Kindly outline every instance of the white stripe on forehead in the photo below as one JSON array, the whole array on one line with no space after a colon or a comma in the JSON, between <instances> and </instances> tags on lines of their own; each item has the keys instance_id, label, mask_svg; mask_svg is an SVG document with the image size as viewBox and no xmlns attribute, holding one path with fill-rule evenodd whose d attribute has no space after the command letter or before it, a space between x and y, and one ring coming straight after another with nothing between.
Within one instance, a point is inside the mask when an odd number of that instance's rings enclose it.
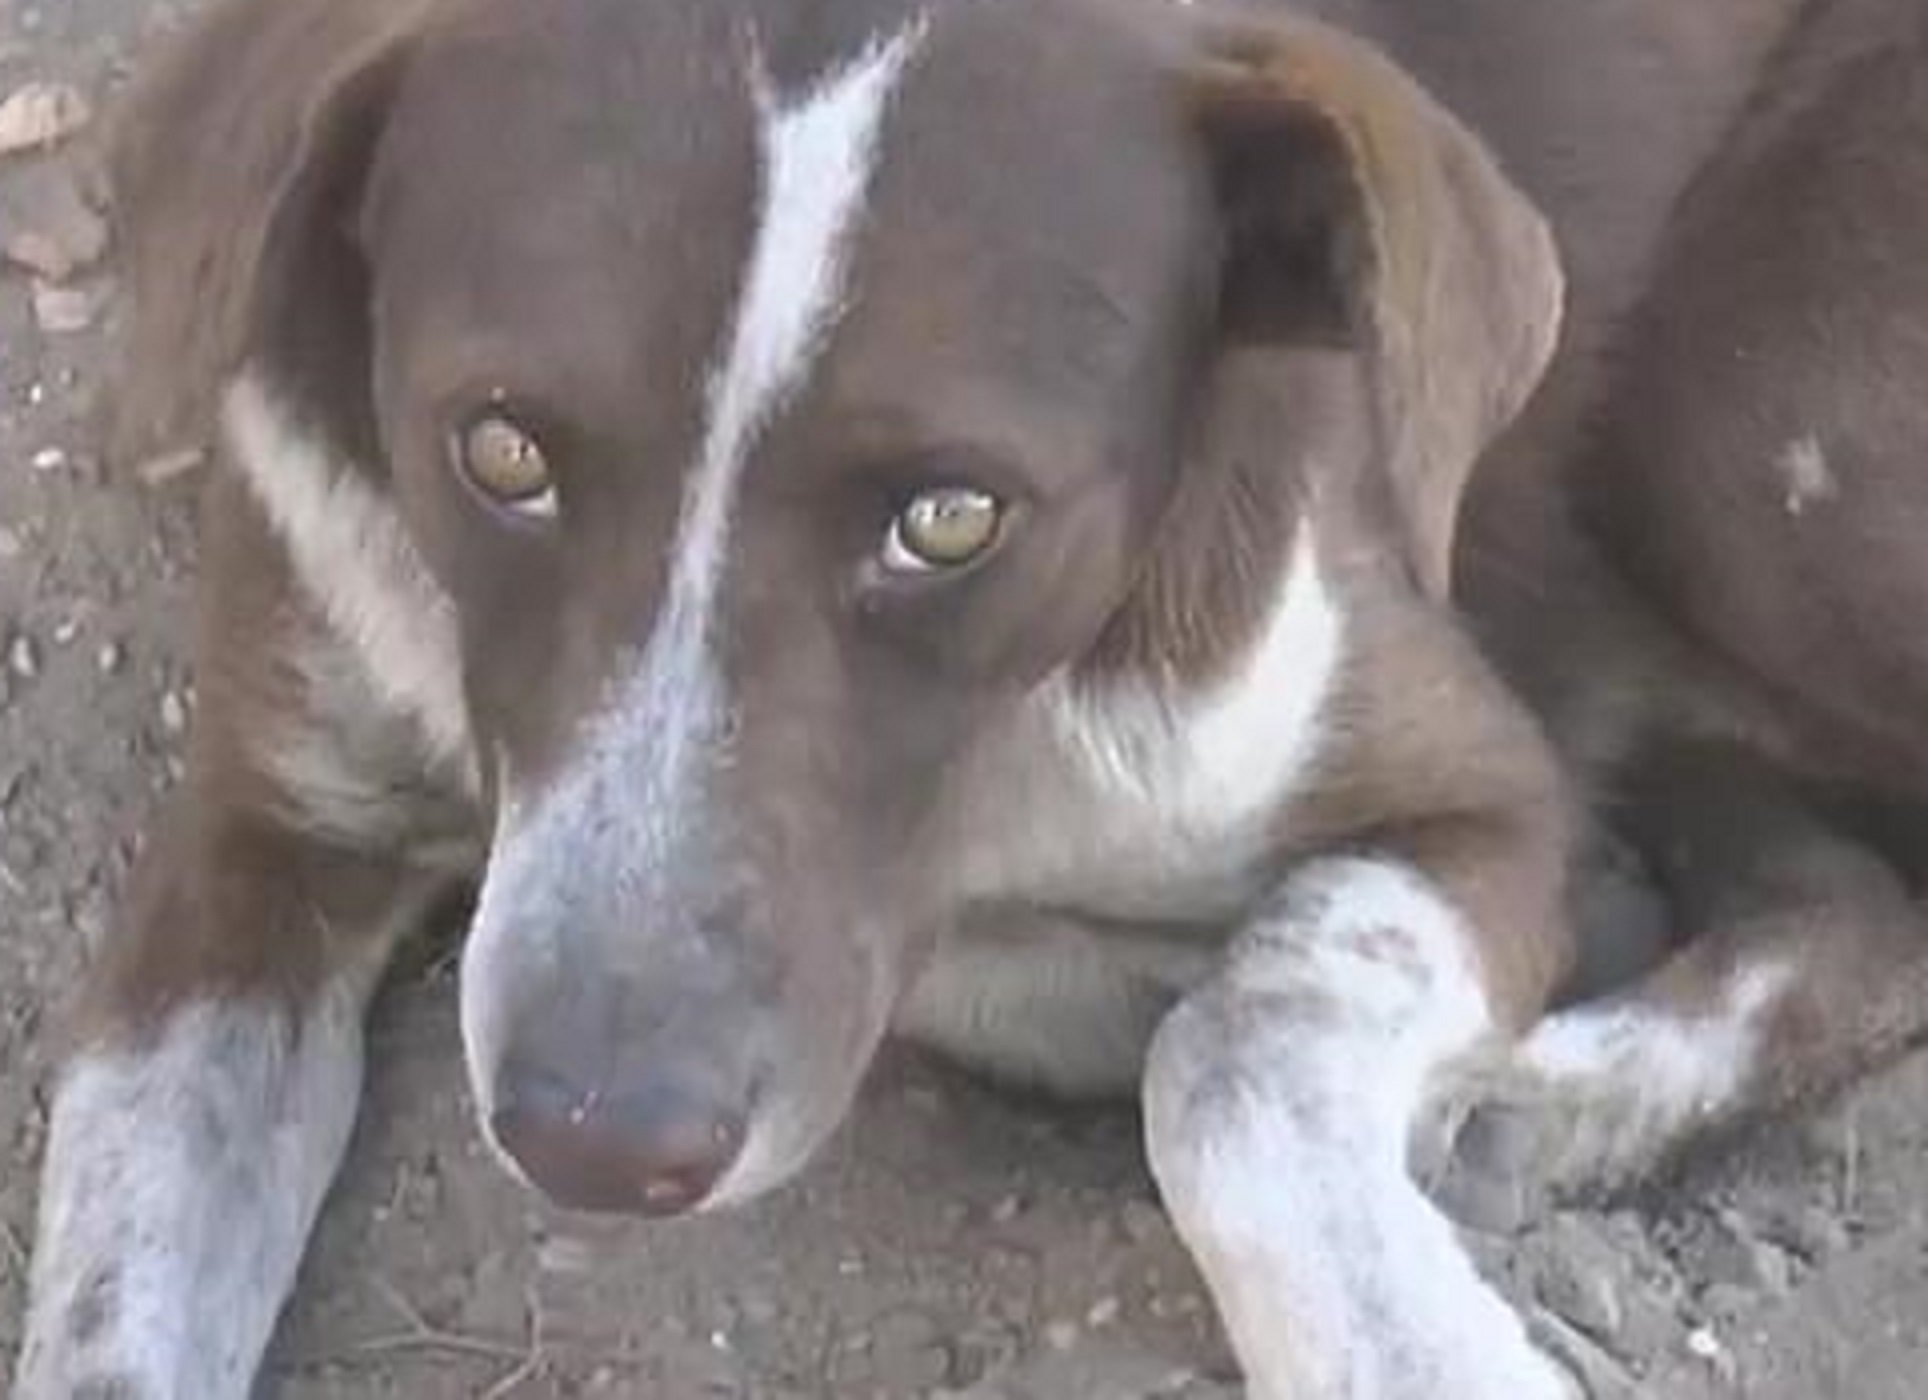
<instances>
[{"instance_id":1,"label":"white stripe on forehead","mask_svg":"<svg viewBox=\"0 0 1928 1400\"><path fill-rule=\"evenodd\" d=\"M567 786L609 783L612 761L644 759L630 751L647 730L649 796L663 801L688 778L687 764L699 749L716 741L726 703L711 652L714 618L742 474L763 430L801 383L842 309L848 240L860 222L889 98L925 32L921 19L867 48L792 98L778 92L759 63L749 76L757 111L761 182L759 215L732 325L707 382L704 434L686 484L664 599L639 665L592 731ZM556 789L547 800L564 808L573 805Z\"/></svg>"},{"instance_id":2,"label":"white stripe on forehead","mask_svg":"<svg viewBox=\"0 0 1928 1400\"><path fill-rule=\"evenodd\" d=\"M888 98L922 35L921 22L870 44L862 54L787 102L758 65L750 75L757 107L762 185L760 216L726 353L709 378L705 435L684 495L664 605L643 661L640 696L625 697L618 709L650 715L664 775L680 774L692 748L714 738L724 702L709 646L739 484L759 435L800 383L841 310L848 237L860 220Z\"/></svg>"},{"instance_id":3,"label":"white stripe on forehead","mask_svg":"<svg viewBox=\"0 0 1928 1400\"><path fill-rule=\"evenodd\" d=\"M559 911L588 894L576 917L624 917L661 900L660 883L702 856L704 761L725 745L729 702L710 650L739 481L760 434L803 380L842 307L847 244L863 210L888 99L924 32L920 21L881 41L789 101L758 71L751 76L758 109L762 184L758 224L729 338L708 382L704 438L687 483L664 601L639 663L589 728L567 769L537 794L518 792L513 773L503 772L503 805L463 969L463 1029L473 1081L486 1106L506 1031L507 988L518 956L539 960L561 935ZM745 1148L745 1163L782 1158L795 1144L773 1142L766 1125Z\"/></svg>"},{"instance_id":4,"label":"white stripe on forehead","mask_svg":"<svg viewBox=\"0 0 1928 1400\"><path fill-rule=\"evenodd\" d=\"M680 521L671 587L672 601L706 608L713 601L736 488L758 434L804 377L817 350L841 310L847 239L862 213L887 100L922 35L920 24L870 46L860 57L816 84L794 103L785 103L759 68L751 77L759 113L763 179L762 216L750 258L727 356L710 376L705 440Z\"/></svg>"}]
</instances>

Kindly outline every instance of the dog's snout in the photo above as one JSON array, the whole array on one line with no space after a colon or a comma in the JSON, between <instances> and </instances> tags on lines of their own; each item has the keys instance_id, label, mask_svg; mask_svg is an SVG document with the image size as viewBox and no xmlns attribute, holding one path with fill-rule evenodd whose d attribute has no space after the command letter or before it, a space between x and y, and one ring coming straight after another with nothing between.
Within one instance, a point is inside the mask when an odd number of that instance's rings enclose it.
<instances>
[{"instance_id":1,"label":"dog's snout","mask_svg":"<svg viewBox=\"0 0 1928 1400\"><path fill-rule=\"evenodd\" d=\"M648 1073L601 1088L581 1085L540 1066L510 1063L500 1075L491 1124L496 1139L539 1190L565 1209L668 1217L692 1211L711 1195L743 1150L748 1106L723 1102L721 1096L671 1072Z\"/></svg>"}]
</instances>

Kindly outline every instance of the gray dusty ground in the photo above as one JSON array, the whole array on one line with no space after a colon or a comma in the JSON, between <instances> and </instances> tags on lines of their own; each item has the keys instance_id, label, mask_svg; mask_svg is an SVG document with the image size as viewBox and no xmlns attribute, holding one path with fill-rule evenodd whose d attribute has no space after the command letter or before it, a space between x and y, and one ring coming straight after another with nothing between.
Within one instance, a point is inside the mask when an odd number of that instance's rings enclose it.
<instances>
[{"instance_id":1,"label":"gray dusty ground","mask_svg":"<svg viewBox=\"0 0 1928 1400\"><path fill-rule=\"evenodd\" d=\"M1192 1274L1152 1204L1129 1117L1066 1113L1011 1101L935 1066L899 1058L881 1072L857 1120L803 1184L737 1218L650 1230L602 1231L542 1216L479 1155L463 1099L447 964L424 955L380 1007L369 1113L273 1359L267 1392L278 1397L632 1396L925 1397L978 1387L1001 1400L1094 1400L1219 1395L1225 1362ZM144 812L169 782L193 703L181 647L192 564L191 475L160 483L107 478L97 465L89 410L101 386L101 326L58 334L36 320L30 281L16 269L0 277L0 1358L18 1343L52 1011L95 939ZM1478 1247L1544 1331L1610 1393L1676 1400L1914 1400L1928 1389L1928 1066L1917 1061L1814 1124L1787 1130L1678 1186L1612 1212L1563 1213ZM99 102L163 11L146 0L0 0L0 98L31 79L70 79ZM46 216L48 180L72 149L51 159L0 159L0 235ZM42 300L41 321L91 309Z\"/></svg>"}]
</instances>

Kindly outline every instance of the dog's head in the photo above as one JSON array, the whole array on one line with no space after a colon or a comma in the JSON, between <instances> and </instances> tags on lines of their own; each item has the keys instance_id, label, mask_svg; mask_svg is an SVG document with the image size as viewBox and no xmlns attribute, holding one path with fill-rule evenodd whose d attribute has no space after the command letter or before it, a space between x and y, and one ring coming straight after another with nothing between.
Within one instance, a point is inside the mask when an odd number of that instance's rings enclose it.
<instances>
[{"instance_id":1,"label":"dog's head","mask_svg":"<svg viewBox=\"0 0 1928 1400\"><path fill-rule=\"evenodd\" d=\"M366 514L366 549L341 560L448 634L458 731L494 800L495 840L462 984L472 1075L499 1138L532 1179L571 1205L662 1211L753 1193L790 1173L839 1121L921 956L969 901L1026 895L983 873L1034 869L1047 811L983 800L987 770L1069 785L1114 697L1165 716L1158 781L1183 781L1187 705L1244 683L1326 509L1355 521L1419 593L1442 590L1459 490L1480 448L1522 402L1549 352L1559 285L1545 229L1463 129L1382 56L1322 27L1162 3L692 3L686 0L284 0L223 10L137 110L123 169L135 287L134 427L171 426L221 394L262 492L277 497L276 472L322 473ZM414 657L389 687L427 713L441 704Z\"/></svg>"}]
</instances>

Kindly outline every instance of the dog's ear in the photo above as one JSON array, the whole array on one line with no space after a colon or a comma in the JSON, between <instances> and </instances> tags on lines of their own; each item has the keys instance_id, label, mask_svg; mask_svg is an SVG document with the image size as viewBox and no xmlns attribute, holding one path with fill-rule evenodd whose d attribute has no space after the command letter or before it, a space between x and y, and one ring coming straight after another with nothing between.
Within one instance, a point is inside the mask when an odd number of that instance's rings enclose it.
<instances>
[{"instance_id":1,"label":"dog's ear","mask_svg":"<svg viewBox=\"0 0 1928 1400\"><path fill-rule=\"evenodd\" d=\"M353 230L359 188L405 43L438 0L229 0L193 26L149 71L118 113L108 153L123 276L131 300L112 426L115 451L124 457L200 439L210 431L221 387L272 331L297 376L364 346L367 310Z\"/></svg>"},{"instance_id":2,"label":"dog's ear","mask_svg":"<svg viewBox=\"0 0 1928 1400\"><path fill-rule=\"evenodd\" d=\"M1303 508L1302 493L1327 488L1318 468L1298 483L1282 456L1370 458L1420 588L1435 598L1446 595L1458 505L1470 470L1485 447L1522 407L1550 359L1560 319L1564 281L1550 232L1534 207L1502 174L1479 140L1395 64L1368 45L1313 22L1203 19L1187 35L1180 60L1188 119L1205 151L1217 229L1218 292L1196 437L1175 505L1195 559L1155 558L1135 630L1163 631L1162 651L1211 648L1209 632L1251 621L1271 600L1255 596ZM1349 416L1364 423L1346 443L1334 454L1332 420Z\"/></svg>"}]
</instances>

